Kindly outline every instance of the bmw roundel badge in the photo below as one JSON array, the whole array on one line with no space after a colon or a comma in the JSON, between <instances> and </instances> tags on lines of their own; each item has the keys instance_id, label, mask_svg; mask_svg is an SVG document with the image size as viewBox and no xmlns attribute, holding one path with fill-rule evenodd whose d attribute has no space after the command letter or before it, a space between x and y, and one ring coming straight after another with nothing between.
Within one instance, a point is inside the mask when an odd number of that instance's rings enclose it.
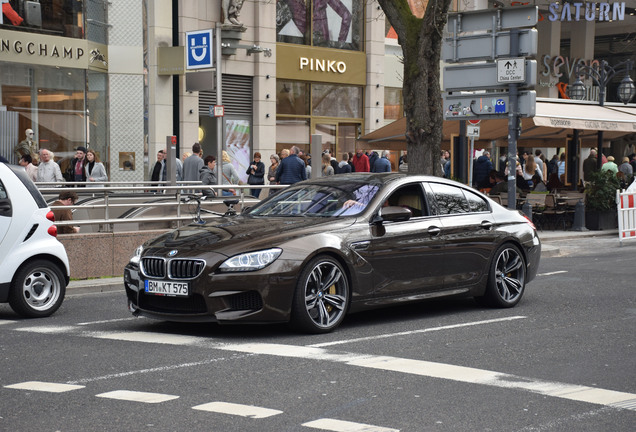
<instances>
[{"instance_id":1,"label":"bmw roundel badge","mask_svg":"<svg viewBox=\"0 0 636 432\"><path fill-rule=\"evenodd\" d=\"M175 256L178 252L178 250L171 250L168 254L169 257L171 257Z\"/></svg>"}]
</instances>

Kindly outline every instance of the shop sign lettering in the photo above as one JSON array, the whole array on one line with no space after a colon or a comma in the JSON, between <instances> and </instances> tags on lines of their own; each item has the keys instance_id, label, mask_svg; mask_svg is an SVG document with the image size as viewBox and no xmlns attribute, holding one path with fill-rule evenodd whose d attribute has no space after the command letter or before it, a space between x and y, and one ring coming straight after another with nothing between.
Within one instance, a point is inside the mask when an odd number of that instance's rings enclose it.
<instances>
[{"instance_id":1,"label":"shop sign lettering","mask_svg":"<svg viewBox=\"0 0 636 432\"><path fill-rule=\"evenodd\" d=\"M324 59L315 58L299 57L299 67L301 71L307 68L311 71L345 74L347 67L345 61L339 61Z\"/></svg>"},{"instance_id":2,"label":"shop sign lettering","mask_svg":"<svg viewBox=\"0 0 636 432\"><path fill-rule=\"evenodd\" d=\"M598 19L598 21L623 21L625 18L625 2L615 2L611 3L607 2L591 2L587 3L581 2L554 2L549 4L549 21L594 21Z\"/></svg>"},{"instance_id":3,"label":"shop sign lettering","mask_svg":"<svg viewBox=\"0 0 636 432\"><path fill-rule=\"evenodd\" d=\"M599 61L597 60L588 61L576 58L572 59L568 57L544 55L542 61L544 68L541 72L541 76L552 76L558 78L562 77L566 73L568 78L573 76L576 64L588 66L594 68L599 68Z\"/></svg>"},{"instance_id":4,"label":"shop sign lettering","mask_svg":"<svg viewBox=\"0 0 636 432\"><path fill-rule=\"evenodd\" d=\"M24 43L19 40L12 41L3 38L0 42L0 52L12 52L18 54L24 54L66 59L73 59L78 60L82 58L84 54L83 48L77 47L59 47L55 45L50 45L46 43L40 43L30 42Z\"/></svg>"}]
</instances>

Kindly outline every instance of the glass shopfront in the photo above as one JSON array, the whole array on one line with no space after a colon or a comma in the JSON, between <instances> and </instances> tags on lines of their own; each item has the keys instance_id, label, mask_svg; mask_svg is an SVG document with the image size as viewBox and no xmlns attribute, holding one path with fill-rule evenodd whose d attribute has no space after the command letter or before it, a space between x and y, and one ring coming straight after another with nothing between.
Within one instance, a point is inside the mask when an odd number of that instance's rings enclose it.
<instances>
[{"instance_id":1,"label":"glass shopfront","mask_svg":"<svg viewBox=\"0 0 636 432\"><path fill-rule=\"evenodd\" d=\"M5 29L73 38L84 38L85 34L84 27L85 3L92 3L81 0L44 0L38 1L16 0L2 1L2 15L0 15L0 28ZM91 2L95 3L103 3L105 2ZM100 7L104 9L104 4Z\"/></svg>"}]
</instances>

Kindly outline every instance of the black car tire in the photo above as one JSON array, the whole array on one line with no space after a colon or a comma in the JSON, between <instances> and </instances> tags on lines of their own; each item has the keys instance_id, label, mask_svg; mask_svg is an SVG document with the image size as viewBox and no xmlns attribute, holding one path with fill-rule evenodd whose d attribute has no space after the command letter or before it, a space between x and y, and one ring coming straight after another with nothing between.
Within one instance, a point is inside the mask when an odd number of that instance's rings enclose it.
<instances>
[{"instance_id":1,"label":"black car tire","mask_svg":"<svg viewBox=\"0 0 636 432\"><path fill-rule=\"evenodd\" d=\"M40 259L29 262L20 268L13 279L9 295L9 304L16 313L26 317L46 317L54 313L61 305L65 295L66 285L64 275L57 265L49 261Z\"/></svg>"},{"instance_id":2,"label":"black car tire","mask_svg":"<svg viewBox=\"0 0 636 432\"><path fill-rule=\"evenodd\" d=\"M482 297L477 297L476 300L481 304L492 307L508 308L513 307L520 301L525 289L526 264L523 256L518 247L510 243L506 243L499 247L496 252L491 263L486 291Z\"/></svg>"},{"instance_id":3,"label":"black car tire","mask_svg":"<svg viewBox=\"0 0 636 432\"><path fill-rule=\"evenodd\" d=\"M313 258L300 274L298 281L292 306L290 325L296 330L311 333L326 333L335 329L343 320L348 308L350 296L349 282L343 267L337 260L325 255Z\"/></svg>"}]
</instances>

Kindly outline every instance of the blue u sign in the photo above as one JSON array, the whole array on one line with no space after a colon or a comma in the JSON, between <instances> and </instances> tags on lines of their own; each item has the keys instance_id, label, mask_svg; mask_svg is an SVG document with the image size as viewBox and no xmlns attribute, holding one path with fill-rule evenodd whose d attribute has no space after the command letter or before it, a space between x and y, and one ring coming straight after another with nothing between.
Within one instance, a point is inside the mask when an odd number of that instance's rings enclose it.
<instances>
[{"instance_id":1,"label":"blue u sign","mask_svg":"<svg viewBox=\"0 0 636 432\"><path fill-rule=\"evenodd\" d=\"M186 33L186 69L190 69L213 68L213 29L208 30L204 30L189 32Z\"/></svg>"}]
</instances>

